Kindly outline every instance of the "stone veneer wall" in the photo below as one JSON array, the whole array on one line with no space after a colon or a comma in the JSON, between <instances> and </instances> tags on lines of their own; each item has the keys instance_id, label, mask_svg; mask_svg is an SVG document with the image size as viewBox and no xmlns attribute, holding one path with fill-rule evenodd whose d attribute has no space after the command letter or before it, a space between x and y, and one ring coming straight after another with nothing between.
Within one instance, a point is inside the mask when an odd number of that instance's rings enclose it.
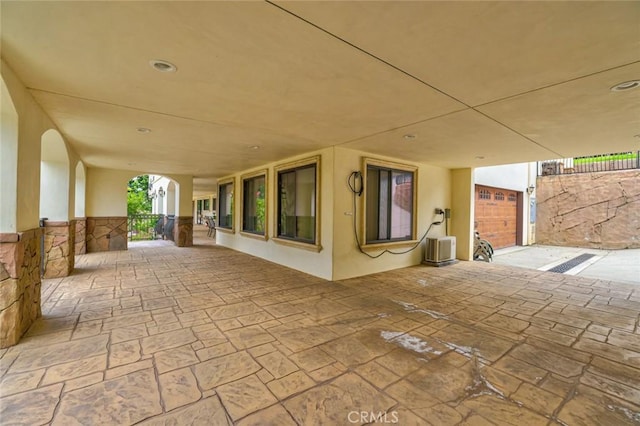
<instances>
[{"instance_id":1,"label":"stone veneer wall","mask_svg":"<svg viewBox=\"0 0 640 426\"><path fill-rule=\"evenodd\" d=\"M193 246L193 216L176 216L174 220L174 241L177 247L188 247Z\"/></svg>"},{"instance_id":2,"label":"stone veneer wall","mask_svg":"<svg viewBox=\"0 0 640 426\"><path fill-rule=\"evenodd\" d=\"M0 234L0 348L5 348L16 344L37 318L41 316L41 280L40 276L41 254L40 240L43 231L39 228L23 232Z\"/></svg>"},{"instance_id":3,"label":"stone veneer wall","mask_svg":"<svg viewBox=\"0 0 640 426\"><path fill-rule=\"evenodd\" d=\"M127 250L127 217L86 217L86 249L87 253L107 251Z\"/></svg>"},{"instance_id":4,"label":"stone veneer wall","mask_svg":"<svg viewBox=\"0 0 640 426\"><path fill-rule=\"evenodd\" d=\"M640 248L640 170L572 174L537 177L537 188L536 243L541 244L607 249Z\"/></svg>"},{"instance_id":5,"label":"stone veneer wall","mask_svg":"<svg viewBox=\"0 0 640 426\"><path fill-rule=\"evenodd\" d=\"M44 278L54 278L65 277L71 274L74 268L75 244L75 220L71 221L44 221Z\"/></svg>"},{"instance_id":6,"label":"stone veneer wall","mask_svg":"<svg viewBox=\"0 0 640 426\"><path fill-rule=\"evenodd\" d=\"M76 218L75 235L75 254L78 255L82 254L86 254L86 218Z\"/></svg>"}]
</instances>

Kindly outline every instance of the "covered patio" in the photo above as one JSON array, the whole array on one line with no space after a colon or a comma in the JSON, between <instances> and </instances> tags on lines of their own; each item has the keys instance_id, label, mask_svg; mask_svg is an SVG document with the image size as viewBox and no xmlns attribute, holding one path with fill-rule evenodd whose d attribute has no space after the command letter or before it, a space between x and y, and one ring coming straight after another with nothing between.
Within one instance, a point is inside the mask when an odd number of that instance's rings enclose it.
<instances>
[{"instance_id":1,"label":"covered patio","mask_svg":"<svg viewBox=\"0 0 640 426\"><path fill-rule=\"evenodd\" d=\"M640 290L637 286L483 263L463 262L443 268L417 266L334 282L314 277L243 253L215 245L204 227L196 227L193 247L180 247L161 241L132 244L127 251L93 253L77 256L76 271L69 277L43 280L42 315L18 345L1 350L0 419L2 423L67 425L72 424L331 424L396 423L404 425L483 424L637 424L640 420Z\"/></svg>"}]
</instances>

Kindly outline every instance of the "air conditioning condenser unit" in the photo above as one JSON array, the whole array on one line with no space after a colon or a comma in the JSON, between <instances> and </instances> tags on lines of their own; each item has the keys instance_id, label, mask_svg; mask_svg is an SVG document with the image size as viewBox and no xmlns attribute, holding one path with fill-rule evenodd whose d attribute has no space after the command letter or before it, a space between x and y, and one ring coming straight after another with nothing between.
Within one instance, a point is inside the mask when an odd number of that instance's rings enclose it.
<instances>
[{"instance_id":1,"label":"air conditioning condenser unit","mask_svg":"<svg viewBox=\"0 0 640 426\"><path fill-rule=\"evenodd\" d=\"M452 236L446 236L448 237L428 238L426 240L425 255L423 263L434 266L445 266L456 262L455 256L456 254L456 237Z\"/></svg>"}]
</instances>

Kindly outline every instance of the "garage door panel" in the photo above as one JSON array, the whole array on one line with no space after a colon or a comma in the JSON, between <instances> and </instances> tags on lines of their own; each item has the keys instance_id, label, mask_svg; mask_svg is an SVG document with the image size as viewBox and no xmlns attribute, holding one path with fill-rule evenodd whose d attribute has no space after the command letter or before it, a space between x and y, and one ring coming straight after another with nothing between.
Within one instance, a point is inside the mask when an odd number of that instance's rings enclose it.
<instances>
[{"instance_id":1,"label":"garage door panel","mask_svg":"<svg viewBox=\"0 0 640 426\"><path fill-rule=\"evenodd\" d=\"M503 189L476 185L475 208L475 216L476 230L480 233L481 237L487 240L496 248L515 246L517 239L517 193L513 191Z\"/></svg>"}]
</instances>

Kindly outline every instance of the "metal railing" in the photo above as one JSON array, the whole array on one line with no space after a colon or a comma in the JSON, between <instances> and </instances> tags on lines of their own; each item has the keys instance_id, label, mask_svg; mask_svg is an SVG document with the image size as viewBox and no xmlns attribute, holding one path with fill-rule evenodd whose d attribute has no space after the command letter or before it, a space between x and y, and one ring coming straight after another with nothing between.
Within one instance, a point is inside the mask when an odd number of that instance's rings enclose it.
<instances>
[{"instance_id":1,"label":"metal railing","mask_svg":"<svg viewBox=\"0 0 640 426\"><path fill-rule=\"evenodd\" d=\"M164 214L137 214L128 216L128 236L130 241L143 240L153 240L158 238L162 238L163 227L164 223Z\"/></svg>"},{"instance_id":2,"label":"metal railing","mask_svg":"<svg viewBox=\"0 0 640 426\"><path fill-rule=\"evenodd\" d=\"M543 176L578 173L585 173L634 169L640 168L640 151L630 152L603 154L599 155L578 157L543 161L537 163L538 176Z\"/></svg>"}]
</instances>

